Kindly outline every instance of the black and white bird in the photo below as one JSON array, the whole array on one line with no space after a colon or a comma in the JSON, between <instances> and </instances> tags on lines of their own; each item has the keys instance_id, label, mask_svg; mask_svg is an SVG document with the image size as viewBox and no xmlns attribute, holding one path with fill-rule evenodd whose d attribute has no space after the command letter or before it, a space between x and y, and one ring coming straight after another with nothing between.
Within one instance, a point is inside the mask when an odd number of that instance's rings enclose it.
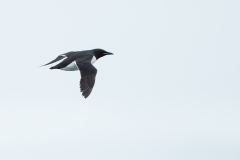
<instances>
[{"instance_id":1,"label":"black and white bird","mask_svg":"<svg viewBox=\"0 0 240 160\"><path fill-rule=\"evenodd\" d=\"M113 53L108 52L102 49L95 49L91 50L77 51L73 51L63 54L59 55L57 58L50 62L42 66L45 66L56 62L61 60L62 61L58 64L50 68L51 69L59 69L67 71L73 71L80 70L81 78L80 83L80 87L82 94L86 99L90 94L91 93L95 83L95 78L97 73L97 69L92 65L97 60L102 57L108 55L113 55Z\"/></svg>"}]
</instances>

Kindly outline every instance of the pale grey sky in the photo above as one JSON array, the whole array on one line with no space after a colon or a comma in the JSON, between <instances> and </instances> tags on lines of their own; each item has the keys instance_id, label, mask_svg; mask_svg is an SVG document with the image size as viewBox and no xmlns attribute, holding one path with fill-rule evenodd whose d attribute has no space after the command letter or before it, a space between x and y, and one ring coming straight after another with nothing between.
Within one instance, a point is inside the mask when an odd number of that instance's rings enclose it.
<instances>
[{"instance_id":1,"label":"pale grey sky","mask_svg":"<svg viewBox=\"0 0 240 160\"><path fill-rule=\"evenodd\" d=\"M114 160L240 160L240 154L240 62L240 20L240 0L180 0L150 0L146 1L128 0L115 1L105 0L100 1L92 0L85 1L77 0L43 0L39 1L21 0L1 0L0 5L1 78L0 85L0 160L7 160ZM94 89L88 99L84 99L80 93L79 85L80 75L78 71L72 72L49 70L50 67L37 67L48 62L60 54L70 51L84 50L94 48L101 48L114 53L114 56L106 56L95 63L98 72Z\"/></svg>"}]
</instances>

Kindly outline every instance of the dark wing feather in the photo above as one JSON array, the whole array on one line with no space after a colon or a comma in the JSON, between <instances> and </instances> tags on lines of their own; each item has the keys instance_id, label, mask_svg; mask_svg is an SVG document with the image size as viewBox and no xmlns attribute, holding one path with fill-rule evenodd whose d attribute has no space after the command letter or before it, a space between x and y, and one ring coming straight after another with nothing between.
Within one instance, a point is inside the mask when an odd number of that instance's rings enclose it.
<instances>
[{"instance_id":1,"label":"dark wing feather","mask_svg":"<svg viewBox=\"0 0 240 160\"><path fill-rule=\"evenodd\" d=\"M91 93L95 83L95 78L97 73L97 69L91 64L90 60L84 61L80 60L82 59L77 59L79 60L76 60L76 63L79 69L81 74L80 87L82 94L85 97L83 98L87 98L90 94Z\"/></svg>"},{"instance_id":2,"label":"dark wing feather","mask_svg":"<svg viewBox=\"0 0 240 160\"><path fill-rule=\"evenodd\" d=\"M75 54L77 52L70 51L72 52L63 53L65 54L60 55L56 58L50 62L44 65L41 66L45 66L56 62L63 59L71 56Z\"/></svg>"},{"instance_id":3,"label":"dark wing feather","mask_svg":"<svg viewBox=\"0 0 240 160\"><path fill-rule=\"evenodd\" d=\"M45 66L56 62L65 58L65 56L58 56L57 58L48 63L44 65L41 66Z\"/></svg>"},{"instance_id":4,"label":"dark wing feather","mask_svg":"<svg viewBox=\"0 0 240 160\"><path fill-rule=\"evenodd\" d=\"M78 52L71 51L63 54L61 54L67 57L69 57L75 54L76 53Z\"/></svg>"}]
</instances>

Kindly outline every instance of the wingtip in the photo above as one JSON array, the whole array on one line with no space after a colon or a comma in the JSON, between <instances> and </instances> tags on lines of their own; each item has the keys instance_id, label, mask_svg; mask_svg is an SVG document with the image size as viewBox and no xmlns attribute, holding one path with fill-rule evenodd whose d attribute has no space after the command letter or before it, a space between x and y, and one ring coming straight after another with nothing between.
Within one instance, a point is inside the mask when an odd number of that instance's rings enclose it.
<instances>
[{"instance_id":1,"label":"wingtip","mask_svg":"<svg viewBox=\"0 0 240 160\"><path fill-rule=\"evenodd\" d=\"M44 65L40 65L42 66L38 66L38 68L46 66Z\"/></svg>"},{"instance_id":2,"label":"wingtip","mask_svg":"<svg viewBox=\"0 0 240 160\"><path fill-rule=\"evenodd\" d=\"M82 93L82 95L86 100L88 97L88 95Z\"/></svg>"},{"instance_id":3,"label":"wingtip","mask_svg":"<svg viewBox=\"0 0 240 160\"><path fill-rule=\"evenodd\" d=\"M86 99L88 98L90 94L86 94L85 92L82 92L82 96Z\"/></svg>"}]
</instances>

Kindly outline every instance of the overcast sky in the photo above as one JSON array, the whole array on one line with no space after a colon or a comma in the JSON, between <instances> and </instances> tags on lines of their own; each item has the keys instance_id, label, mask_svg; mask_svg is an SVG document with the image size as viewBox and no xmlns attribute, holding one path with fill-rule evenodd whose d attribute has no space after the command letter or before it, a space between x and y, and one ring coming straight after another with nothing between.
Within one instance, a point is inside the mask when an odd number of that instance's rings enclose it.
<instances>
[{"instance_id":1,"label":"overcast sky","mask_svg":"<svg viewBox=\"0 0 240 160\"><path fill-rule=\"evenodd\" d=\"M25 0L0 0L0 7L0 50L1 60L0 74L0 160L7 160L181 160L240 160L240 72L240 0L150 0L146 1L132 0L86 0L43 0L39 1ZM94 64L98 71L94 88L87 100L81 96L79 86L80 75L79 71L70 72L57 70L48 70L52 66L42 67L38 66L45 64L64 52L84 50L95 48L102 48L115 54L100 59Z\"/></svg>"}]
</instances>

